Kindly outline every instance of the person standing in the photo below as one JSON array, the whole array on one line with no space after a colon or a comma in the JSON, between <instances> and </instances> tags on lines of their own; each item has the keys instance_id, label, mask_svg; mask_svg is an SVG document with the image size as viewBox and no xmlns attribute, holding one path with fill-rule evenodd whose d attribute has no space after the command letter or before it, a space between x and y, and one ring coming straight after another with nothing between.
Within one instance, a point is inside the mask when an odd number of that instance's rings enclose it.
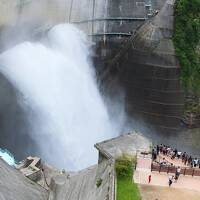
<instances>
[{"instance_id":1,"label":"person standing","mask_svg":"<svg viewBox=\"0 0 200 200\"><path fill-rule=\"evenodd\" d=\"M163 144L161 144L160 147L160 153L163 153Z\"/></svg>"},{"instance_id":2,"label":"person standing","mask_svg":"<svg viewBox=\"0 0 200 200\"><path fill-rule=\"evenodd\" d=\"M196 157L193 161L193 167L197 167L198 163L199 162L197 158Z\"/></svg>"},{"instance_id":3,"label":"person standing","mask_svg":"<svg viewBox=\"0 0 200 200\"><path fill-rule=\"evenodd\" d=\"M152 159L154 162L157 158L157 154L155 149L153 149L152 152Z\"/></svg>"},{"instance_id":4,"label":"person standing","mask_svg":"<svg viewBox=\"0 0 200 200\"><path fill-rule=\"evenodd\" d=\"M174 159L177 155L178 150L175 148L174 153L175 157L174 155Z\"/></svg>"},{"instance_id":5,"label":"person standing","mask_svg":"<svg viewBox=\"0 0 200 200\"><path fill-rule=\"evenodd\" d=\"M148 177L148 181L149 185L151 182L151 178L152 178L150 174Z\"/></svg>"},{"instance_id":6,"label":"person standing","mask_svg":"<svg viewBox=\"0 0 200 200\"><path fill-rule=\"evenodd\" d=\"M173 178L175 178L173 176L169 176L169 179L168 182L170 188L173 182Z\"/></svg>"},{"instance_id":7,"label":"person standing","mask_svg":"<svg viewBox=\"0 0 200 200\"><path fill-rule=\"evenodd\" d=\"M156 146L157 155L159 155L159 151L160 151L159 145Z\"/></svg>"},{"instance_id":8,"label":"person standing","mask_svg":"<svg viewBox=\"0 0 200 200\"><path fill-rule=\"evenodd\" d=\"M181 168L179 167L178 167L175 174L175 181L177 181L179 177L181 172Z\"/></svg>"},{"instance_id":9,"label":"person standing","mask_svg":"<svg viewBox=\"0 0 200 200\"><path fill-rule=\"evenodd\" d=\"M178 151L177 154L177 158L180 159L181 157L182 152L180 151Z\"/></svg>"},{"instance_id":10,"label":"person standing","mask_svg":"<svg viewBox=\"0 0 200 200\"><path fill-rule=\"evenodd\" d=\"M182 162L184 163L186 157L186 153L185 151L182 155Z\"/></svg>"},{"instance_id":11,"label":"person standing","mask_svg":"<svg viewBox=\"0 0 200 200\"><path fill-rule=\"evenodd\" d=\"M184 164L187 165L188 159L188 155L187 154L185 155Z\"/></svg>"},{"instance_id":12,"label":"person standing","mask_svg":"<svg viewBox=\"0 0 200 200\"><path fill-rule=\"evenodd\" d=\"M192 166L191 162L192 164L192 159L191 155L188 159L188 165L191 165Z\"/></svg>"}]
</instances>

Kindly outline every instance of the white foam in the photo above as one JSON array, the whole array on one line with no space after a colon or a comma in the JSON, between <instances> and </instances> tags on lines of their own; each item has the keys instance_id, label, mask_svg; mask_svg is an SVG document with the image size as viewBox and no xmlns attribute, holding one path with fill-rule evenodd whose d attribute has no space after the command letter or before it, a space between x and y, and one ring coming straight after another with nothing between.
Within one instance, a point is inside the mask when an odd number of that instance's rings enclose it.
<instances>
[{"instance_id":1,"label":"white foam","mask_svg":"<svg viewBox=\"0 0 200 200\"><path fill-rule=\"evenodd\" d=\"M8 151L0 149L0 157L7 163L12 166L16 165L15 164L15 159L14 158Z\"/></svg>"},{"instance_id":2,"label":"white foam","mask_svg":"<svg viewBox=\"0 0 200 200\"><path fill-rule=\"evenodd\" d=\"M0 57L0 70L19 90L22 94L23 98L19 99L23 108L28 112L27 116L30 122L31 128L29 134L35 140L38 145L37 154L48 162L58 167L70 169L80 169L95 163L97 159L97 154L93 145L97 142L112 137L117 133L116 129L110 121L106 108L97 88L93 71L90 65L89 59L89 52L85 35L73 26L68 24L63 24L55 27L48 33L48 38L45 44L25 42L3 53Z\"/></svg>"}]
</instances>

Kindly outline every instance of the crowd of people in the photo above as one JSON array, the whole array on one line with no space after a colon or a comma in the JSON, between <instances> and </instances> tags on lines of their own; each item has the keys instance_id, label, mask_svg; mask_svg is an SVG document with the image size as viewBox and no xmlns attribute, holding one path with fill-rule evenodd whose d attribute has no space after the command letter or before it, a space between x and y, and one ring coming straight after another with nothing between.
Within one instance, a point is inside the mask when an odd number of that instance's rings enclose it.
<instances>
[{"instance_id":1,"label":"crowd of people","mask_svg":"<svg viewBox=\"0 0 200 200\"><path fill-rule=\"evenodd\" d=\"M158 162L161 166L164 165L168 165L166 166L173 165L173 162L171 162L165 157L169 157L172 161L176 159L176 160L180 160L182 163L184 165L188 167L195 168L200 168L200 159L196 158L198 157L193 157L186 152L183 152L177 149L178 148L173 148L169 146L161 144L160 145L156 145L152 150L152 160ZM169 188L172 184L172 183L176 183L181 173L181 168L179 165L177 168L176 166L176 171L174 175L170 175L168 179ZM149 184L151 181L151 177L149 177ZM159 157L159 159L157 159L158 155ZM162 159L161 161L160 159L161 157ZM179 163L180 165L180 162Z\"/></svg>"},{"instance_id":2,"label":"crowd of people","mask_svg":"<svg viewBox=\"0 0 200 200\"><path fill-rule=\"evenodd\" d=\"M172 147L166 145L160 144L162 145L158 145L152 149L152 159L155 160L156 160L158 155L161 154L165 156L167 156L171 158L172 160L177 159L181 159L185 166L193 167L197 167L200 168L200 159L199 159L196 157L193 158L192 156L185 152L182 152L176 149L177 148L173 149ZM168 162L164 161L160 164L168 164L166 163Z\"/></svg>"}]
</instances>

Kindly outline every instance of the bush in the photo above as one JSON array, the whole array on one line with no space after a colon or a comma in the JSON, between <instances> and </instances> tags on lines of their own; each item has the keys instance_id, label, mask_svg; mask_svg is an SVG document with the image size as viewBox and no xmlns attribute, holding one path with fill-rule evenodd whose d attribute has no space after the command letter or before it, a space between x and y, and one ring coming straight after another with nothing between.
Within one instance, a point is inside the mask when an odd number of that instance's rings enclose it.
<instances>
[{"instance_id":1,"label":"bush","mask_svg":"<svg viewBox=\"0 0 200 200\"><path fill-rule=\"evenodd\" d=\"M132 176L133 170L133 165L135 161L135 158L133 158L127 155L122 155L122 156L117 159L116 159L115 163L115 167L117 175L117 176L124 177L128 177Z\"/></svg>"},{"instance_id":2,"label":"bush","mask_svg":"<svg viewBox=\"0 0 200 200\"><path fill-rule=\"evenodd\" d=\"M115 166L117 177L117 200L141 200L141 198L139 190L137 186L138 185L134 183L132 177L133 179L133 172L134 168L133 165L135 164L136 160L135 156L134 158L124 155L115 160Z\"/></svg>"},{"instance_id":3,"label":"bush","mask_svg":"<svg viewBox=\"0 0 200 200\"><path fill-rule=\"evenodd\" d=\"M97 178L96 185L98 187L100 187L102 183L103 180L101 178Z\"/></svg>"},{"instance_id":4,"label":"bush","mask_svg":"<svg viewBox=\"0 0 200 200\"><path fill-rule=\"evenodd\" d=\"M197 48L200 43L200 0L177 0L175 7L175 30L173 38L174 43L177 57L178 57L181 65L181 80L186 90L192 92L198 96L200 93L200 52L197 51Z\"/></svg>"}]
</instances>

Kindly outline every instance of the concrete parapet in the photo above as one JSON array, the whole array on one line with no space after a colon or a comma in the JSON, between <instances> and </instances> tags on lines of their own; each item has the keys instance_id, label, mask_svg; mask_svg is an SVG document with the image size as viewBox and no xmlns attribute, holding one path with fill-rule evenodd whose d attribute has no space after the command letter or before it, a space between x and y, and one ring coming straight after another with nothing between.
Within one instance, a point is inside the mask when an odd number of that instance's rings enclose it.
<instances>
[{"instance_id":1,"label":"concrete parapet","mask_svg":"<svg viewBox=\"0 0 200 200\"><path fill-rule=\"evenodd\" d=\"M32 180L35 181L39 180L41 177L41 159L37 157L32 157L30 156L28 157L23 161L16 166L16 168L20 170L23 175Z\"/></svg>"},{"instance_id":2,"label":"concrete parapet","mask_svg":"<svg viewBox=\"0 0 200 200\"><path fill-rule=\"evenodd\" d=\"M63 195L63 190L62 190L65 185L66 181L66 176L62 175L58 175L56 176L51 179L50 188L49 200L62 200L63 198L62 199Z\"/></svg>"}]
</instances>

